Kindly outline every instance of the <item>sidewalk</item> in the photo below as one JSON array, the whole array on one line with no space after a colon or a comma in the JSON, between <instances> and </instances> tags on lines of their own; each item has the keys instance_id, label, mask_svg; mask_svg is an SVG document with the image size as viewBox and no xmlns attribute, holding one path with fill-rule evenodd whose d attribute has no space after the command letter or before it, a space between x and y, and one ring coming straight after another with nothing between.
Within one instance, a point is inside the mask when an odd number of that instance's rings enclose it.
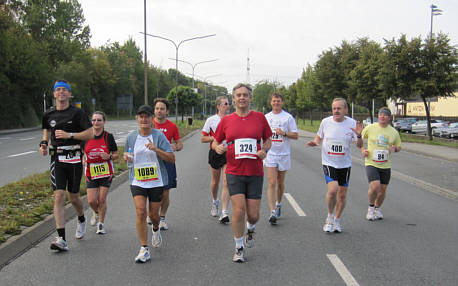
<instances>
[{"instance_id":1,"label":"sidewalk","mask_svg":"<svg viewBox=\"0 0 458 286\"><path fill-rule=\"evenodd\" d=\"M454 148L449 147L432 145L417 143L403 142L401 145L403 151L406 151L432 157L446 160L458 163L458 150ZM315 133L303 130L299 130L299 136L307 138L314 138Z\"/></svg>"}]
</instances>

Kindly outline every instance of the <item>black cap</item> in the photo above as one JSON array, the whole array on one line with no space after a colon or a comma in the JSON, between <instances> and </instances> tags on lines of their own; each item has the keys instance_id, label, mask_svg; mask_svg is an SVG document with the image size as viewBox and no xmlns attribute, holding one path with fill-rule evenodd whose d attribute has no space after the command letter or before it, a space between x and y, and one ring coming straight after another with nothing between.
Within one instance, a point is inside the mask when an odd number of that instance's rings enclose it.
<instances>
[{"instance_id":1,"label":"black cap","mask_svg":"<svg viewBox=\"0 0 458 286\"><path fill-rule=\"evenodd\" d=\"M138 108L137 115L142 113L146 113L152 116L154 116L154 111L151 106L147 105L143 105Z\"/></svg>"}]
</instances>

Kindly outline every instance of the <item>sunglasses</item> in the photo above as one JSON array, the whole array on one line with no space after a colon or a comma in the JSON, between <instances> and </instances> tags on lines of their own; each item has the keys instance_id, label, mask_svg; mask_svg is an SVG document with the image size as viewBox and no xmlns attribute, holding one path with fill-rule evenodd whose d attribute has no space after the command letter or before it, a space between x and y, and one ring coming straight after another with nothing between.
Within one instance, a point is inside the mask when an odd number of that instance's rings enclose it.
<instances>
[{"instance_id":1,"label":"sunglasses","mask_svg":"<svg viewBox=\"0 0 458 286\"><path fill-rule=\"evenodd\" d=\"M219 104L221 105L229 105L229 103L227 102L223 103Z\"/></svg>"},{"instance_id":2,"label":"sunglasses","mask_svg":"<svg viewBox=\"0 0 458 286\"><path fill-rule=\"evenodd\" d=\"M93 119L90 121L95 122L101 122L104 120L100 119Z\"/></svg>"}]
</instances>

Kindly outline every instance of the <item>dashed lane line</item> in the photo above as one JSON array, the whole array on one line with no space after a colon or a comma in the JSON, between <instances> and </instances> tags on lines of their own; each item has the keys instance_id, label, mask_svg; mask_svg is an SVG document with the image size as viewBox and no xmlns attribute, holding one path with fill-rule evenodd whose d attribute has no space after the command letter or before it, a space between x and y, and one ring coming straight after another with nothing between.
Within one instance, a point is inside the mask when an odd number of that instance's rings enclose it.
<instances>
[{"instance_id":1,"label":"dashed lane line","mask_svg":"<svg viewBox=\"0 0 458 286\"><path fill-rule=\"evenodd\" d=\"M22 141L25 141L35 139L35 137L30 137L28 138L21 138L18 140Z\"/></svg>"},{"instance_id":2,"label":"dashed lane line","mask_svg":"<svg viewBox=\"0 0 458 286\"><path fill-rule=\"evenodd\" d=\"M290 204L299 216L306 216L306 213L303 211L295 200L290 193L284 193L284 195Z\"/></svg>"},{"instance_id":3,"label":"dashed lane line","mask_svg":"<svg viewBox=\"0 0 458 286\"><path fill-rule=\"evenodd\" d=\"M344 281L347 286L359 286L359 284L337 255L335 254L326 254L327 257L330 261L336 270Z\"/></svg>"},{"instance_id":4,"label":"dashed lane line","mask_svg":"<svg viewBox=\"0 0 458 286\"><path fill-rule=\"evenodd\" d=\"M9 158L21 156L37 152L38 151L30 151L26 152L17 154L10 155L6 157Z\"/></svg>"}]
</instances>

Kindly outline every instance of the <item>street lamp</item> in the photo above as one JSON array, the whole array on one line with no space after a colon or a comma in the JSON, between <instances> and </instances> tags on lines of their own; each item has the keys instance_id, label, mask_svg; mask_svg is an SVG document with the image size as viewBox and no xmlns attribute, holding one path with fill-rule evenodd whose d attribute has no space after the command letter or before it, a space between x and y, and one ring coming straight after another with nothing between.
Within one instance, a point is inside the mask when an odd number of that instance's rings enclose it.
<instances>
[{"instance_id":1,"label":"street lamp","mask_svg":"<svg viewBox=\"0 0 458 286\"><path fill-rule=\"evenodd\" d=\"M165 40L170 42L175 46L176 50L176 58L175 56L176 62L176 73L175 90L176 94L175 99L175 108L176 108L175 112L176 118L176 122L178 122L178 51L180 46L185 42L193 40L206 38L209 37L216 36L216 34L207 35L185 39L181 41L177 44L172 40L168 38L156 35L140 32L148 36L157 38Z\"/></svg>"},{"instance_id":2,"label":"street lamp","mask_svg":"<svg viewBox=\"0 0 458 286\"><path fill-rule=\"evenodd\" d=\"M192 69L192 87L195 88L194 79L194 74L195 76L194 70L195 72L195 67L200 64L212 62L219 60L217 59L208 60L204 61L198 62L194 64L191 63L183 60L179 60L177 61L185 63L190 65ZM168 59L172 60L176 60L178 59L171 58Z\"/></svg>"},{"instance_id":3,"label":"street lamp","mask_svg":"<svg viewBox=\"0 0 458 286\"><path fill-rule=\"evenodd\" d=\"M203 105L204 103L203 108L204 114L206 114L206 91L207 83L207 79L213 77L220 76L223 74L213 74L215 75L211 75L204 77L203 76L204 88L204 98Z\"/></svg>"},{"instance_id":4,"label":"street lamp","mask_svg":"<svg viewBox=\"0 0 458 286\"><path fill-rule=\"evenodd\" d=\"M430 32L430 36L432 39L433 29L433 17L435 16L442 15L442 10L437 8L437 6L432 4L430 7L431 9L431 21Z\"/></svg>"}]
</instances>

